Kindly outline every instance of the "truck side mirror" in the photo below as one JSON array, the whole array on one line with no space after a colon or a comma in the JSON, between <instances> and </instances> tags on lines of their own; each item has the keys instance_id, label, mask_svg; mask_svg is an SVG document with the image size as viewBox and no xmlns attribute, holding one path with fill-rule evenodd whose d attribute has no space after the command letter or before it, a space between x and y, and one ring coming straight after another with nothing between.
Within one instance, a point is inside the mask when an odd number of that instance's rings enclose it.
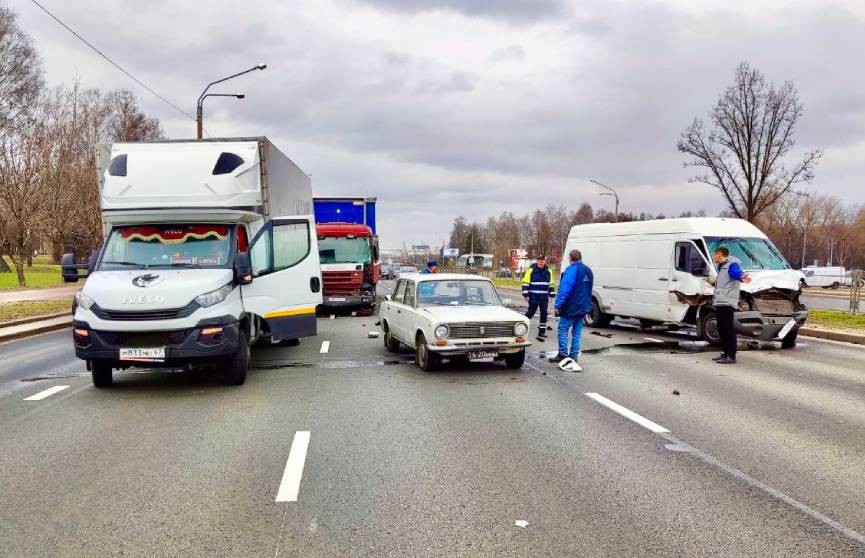
<instances>
[{"instance_id":1,"label":"truck side mirror","mask_svg":"<svg viewBox=\"0 0 865 558\"><path fill-rule=\"evenodd\" d=\"M94 272L97 264L99 254L99 250L93 250L89 256L88 261L87 272L88 276Z\"/></svg>"},{"instance_id":2,"label":"truck side mirror","mask_svg":"<svg viewBox=\"0 0 865 558\"><path fill-rule=\"evenodd\" d=\"M79 275L75 255L71 253L65 253L61 259L61 272L62 278L65 283L74 283L79 281Z\"/></svg>"},{"instance_id":3,"label":"truck side mirror","mask_svg":"<svg viewBox=\"0 0 865 558\"><path fill-rule=\"evenodd\" d=\"M234 263L235 279L240 284L248 284L253 281L253 277L249 254L248 252L243 252L236 254Z\"/></svg>"}]
</instances>

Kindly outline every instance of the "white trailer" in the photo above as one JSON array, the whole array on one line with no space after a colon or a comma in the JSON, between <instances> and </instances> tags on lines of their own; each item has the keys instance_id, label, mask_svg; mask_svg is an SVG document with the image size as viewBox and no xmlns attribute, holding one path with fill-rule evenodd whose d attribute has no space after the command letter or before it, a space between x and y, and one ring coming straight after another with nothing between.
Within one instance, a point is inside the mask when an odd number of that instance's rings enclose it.
<instances>
[{"instance_id":1,"label":"white trailer","mask_svg":"<svg viewBox=\"0 0 865 558\"><path fill-rule=\"evenodd\" d=\"M712 301L714 290L709 281L717 272L710 254L719 246L726 246L752 278L751 283L742 285L742 297L735 316L737 330L740 334L764 340L781 339L784 347L794 347L799 328L807 319L807 309L799 302L801 273L792 269L781 254L758 228L743 220L716 218L693 218L656 220L624 223L579 225L571 228L565 252L577 249L581 251L584 263L594 271L592 311L586 318L587 325L607 326L614 317L635 318L644 326L667 324L672 326L695 325L701 337L713 343L721 342Z\"/></svg>"},{"instance_id":2,"label":"white trailer","mask_svg":"<svg viewBox=\"0 0 865 558\"><path fill-rule=\"evenodd\" d=\"M105 238L101 249L91 257L85 285L74 302L73 333L77 357L86 360L96 386L111 386L114 368L204 365L222 371L228 383L243 384L247 373L251 345L258 340L296 344L300 338L317 335L315 308L321 301L321 275L312 209L311 179L264 137L208 140L189 140L99 145L96 155ZM63 279L72 283L80 278L72 255L65 255Z\"/></svg>"}]
</instances>

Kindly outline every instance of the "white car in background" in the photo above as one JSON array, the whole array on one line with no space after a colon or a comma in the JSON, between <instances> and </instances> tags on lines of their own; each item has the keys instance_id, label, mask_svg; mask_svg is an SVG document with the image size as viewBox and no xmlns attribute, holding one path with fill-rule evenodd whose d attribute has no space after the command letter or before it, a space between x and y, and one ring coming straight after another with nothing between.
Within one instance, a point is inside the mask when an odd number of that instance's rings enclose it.
<instances>
[{"instance_id":1,"label":"white car in background","mask_svg":"<svg viewBox=\"0 0 865 558\"><path fill-rule=\"evenodd\" d=\"M523 315L503 306L491 280L475 275L445 274L401 274L393 293L380 306L379 314L386 350L397 353L401 344L415 349L417 366L426 371L433 370L443 359L468 361L486 359L503 360L508 368L519 369L524 364L526 349L532 344L525 339L529 329L529 320Z\"/></svg>"}]
</instances>

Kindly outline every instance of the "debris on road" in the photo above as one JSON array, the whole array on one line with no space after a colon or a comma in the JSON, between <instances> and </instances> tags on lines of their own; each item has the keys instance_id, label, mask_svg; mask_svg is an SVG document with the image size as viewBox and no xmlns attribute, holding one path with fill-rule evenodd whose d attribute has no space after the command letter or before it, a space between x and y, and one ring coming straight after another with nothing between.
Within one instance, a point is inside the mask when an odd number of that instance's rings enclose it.
<instances>
[{"instance_id":1,"label":"debris on road","mask_svg":"<svg viewBox=\"0 0 865 558\"><path fill-rule=\"evenodd\" d=\"M679 396L677 395L681 395L680 394L679 390L675 389L672 392L673 394Z\"/></svg>"},{"instance_id":2,"label":"debris on road","mask_svg":"<svg viewBox=\"0 0 865 558\"><path fill-rule=\"evenodd\" d=\"M515 520L515 526L523 528L526 528L528 524L529 523L525 520Z\"/></svg>"},{"instance_id":3,"label":"debris on road","mask_svg":"<svg viewBox=\"0 0 865 558\"><path fill-rule=\"evenodd\" d=\"M380 334L380 333L376 331L369 331L368 334L368 338L378 338Z\"/></svg>"},{"instance_id":4,"label":"debris on road","mask_svg":"<svg viewBox=\"0 0 865 558\"><path fill-rule=\"evenodd\" d=\"M601 332L595 331L590 331L591 334L607 338L612 338L613 336L613 334L606 333L606 334Z\"/></svg>"}]
</instances>

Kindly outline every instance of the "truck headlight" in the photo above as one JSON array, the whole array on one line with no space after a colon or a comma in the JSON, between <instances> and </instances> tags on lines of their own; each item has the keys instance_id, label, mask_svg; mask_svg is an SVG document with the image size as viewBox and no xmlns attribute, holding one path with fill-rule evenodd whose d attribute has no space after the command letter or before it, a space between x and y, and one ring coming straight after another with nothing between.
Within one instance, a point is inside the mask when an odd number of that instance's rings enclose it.
<instances>
[{"instance_id":1,"label":"truck headlight","mask_svg":"<svg viewBox=\"0 0 865 558\"><path fill-rule=\"evenodd\" d=\"M78 292L75 296L76 300L76 304L86 310L88 310L94 305L95 301L91 298L82 292Z\"/></svg>"},{"instance_id":2,"label":"truck headlight","mask_svg":"<svg viewBox=\"0 0 865 558\"><path fill-rule=\"evenodd\" d=\"M227 296L231 293L234 287L232 283L229 283L216 290L200 295L193 300L202 307L209 307L219 303L225 300Z\"/></svg>"},{"instance_id":3,"label":"truck headlight","mask_svg":"<svg viewBox=\"0 0 865 558\"><path fill-rule=\"evenodd\" d=\"M449 329L447 325L440 325L436 327L434 332L436 339L446 339L449 334Z\"/></svg>"},{"instance_id":4,"label":"truck headlight","mask_svg":"<svg viewBox=\"0 0 865 558\"><path fill-rule=\"evenodd\" d=\"M528 332L528 328L525 323L519 322L521 323L517 323L514 327L514 332L515 336L520 337L524 336Z\"/></svg>"}]
</instances>

